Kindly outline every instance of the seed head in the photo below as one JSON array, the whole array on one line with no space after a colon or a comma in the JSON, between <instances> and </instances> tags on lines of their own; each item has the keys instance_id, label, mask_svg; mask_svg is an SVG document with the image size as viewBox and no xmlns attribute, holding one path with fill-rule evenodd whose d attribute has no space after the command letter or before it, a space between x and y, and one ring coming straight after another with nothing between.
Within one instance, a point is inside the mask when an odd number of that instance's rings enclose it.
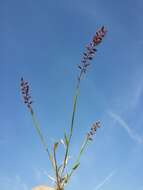
<instances>
[{"instance_id":1,"label":"seed head","mask_svg":"<svg viewBox=\"0 0 143 190\"><path fill-rule=\"evenodd\" d=\"M95 122L91 127L90 130L87 134L88 141L89 139L90 141L93 140L93 136L96 134L97 128L98 128L102 127L100 126L100 122L99 121Z\"/></svg>"},{"instance_id":2,"label":"seed head","mask_svg":"<svg viewBox=\"0 0 143 190\"><path fill-rule=\"evenodd\" d=\"M33 113L32 104L33 102L29 93L29 89L30 89L28 82L26 81L22 78L21 77L21 82L20 86L21 88L21 92L23 99L24 102L30 111L32 113Z\"/></svg>"},{"instance_id":3,"label":"seed head","mask_svg":"<svg viewBox=\"0 0 143 190\"><path fill-rule=\"evenodd\" d=\"M100 29L97 31L89 45L87 46L85 52L83 52L83 54L81 62L78 66L78 68L79 68L81 72L80 73L80 77L83 73L85 74L90 64L90 62L93 58L95 55L97 51L96 46L100 44L102 41L107 31L106 30L104 26L102 26L101 29Z\"/></svg>"}]
</instances>

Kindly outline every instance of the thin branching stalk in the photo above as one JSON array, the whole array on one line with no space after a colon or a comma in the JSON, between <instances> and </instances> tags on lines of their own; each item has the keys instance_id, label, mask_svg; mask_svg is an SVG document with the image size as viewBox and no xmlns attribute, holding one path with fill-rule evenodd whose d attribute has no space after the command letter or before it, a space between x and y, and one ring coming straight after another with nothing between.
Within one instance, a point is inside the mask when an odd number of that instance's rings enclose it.
<instances>
[{"instance_id":1,"label":"thin branching stalk","mask_svg":"<svg viewBox=\"0 0 143 190\"><path fill-rule=\"evenodd\" d=\"M62 168L62 173L63 175L66 165L67 161L66 161L68 156L69 148L71 140L71 139L73 132L74 123L75 117L76 108L77 104L77 100L79 93L79 86L76 90L76 93L74 97L74 101L73 108L72 117L70 129L70 132L67 144L66 149L64 160L63 169Z\"/></svg>"},{"instance_id":2,"label":"thin branching stalk","mask_svg":"<svg viewBox=\"0 0 143 190\"><path fill-rule=\"evenodd\" d=\"M56 190L60 190L60 183L59 179L58 168L56 156L56 151L58 144L59 143L55 143L54 146L53 151L54 149L54 154L53 152L54 156L55 170L56 179L57 187L58 189Z\"/></svg>"},{"instance_id":3,"label":"thin branching stalk","mask_svg":"<svg viewBox=\"0 0 143 190\"><path fill-rule=\"evenodd\" d=\"M34 110L33 110L32 106L33 100L32 102L31 97L29 91L30 88L28 83L26 80L25 82L23 78L21 78L21 90L24 101L25 105L26 104L29 111L31 115L33 123L33 127L34 126L39 137L41 143L44 148L44 149L47 153L50 161L53 168L54 170L54 165L53 161L52 154L51 155L48 147L47 142L46 142L42 132L39 124L35 116Z\"/></svg>"},{"instance_id":4,"label":"thin branching stalk","mask_svg":"<svg viewBox=\"0 0 143 190\"><path fill-rule=\"evenodd\" d=\"M69 156L69 152L71 141L73 135L75 118L77 107L77 102L79 97L80 91L80 84L82 79L86 73L90 64L90 62L93 58L97 51L96 46L98 46L102 41L102 40L106 33L104 26L102 28L97 31L89 45L86 48L85 52L83 52L83 56L82 57L81 62L78 66L79 72L77 79L74 98L73 99L73 106L72 110L71 121L69 129L69 133L68 136L65 132L63 143L65 147L65 150L62 164L58 167L56 151L59 144L59 142L54 143L53 151L50 152L46 141L43 135L39 124L38 123L33 110L32 105L33 102L29 93L29 89L30 89L28 82L21 78L21 91L24 102L30 112L34 126L42 144L47 153L52 166L55 173L55 186L56 190L63 190L66 183L67 184L68 183L74 171L79 167L80 163L80 159L82 155L88 144L88 142L92 140L94 135L96 134L96 130L100 127L100 123L98 122L94 123L85 137L81 147L78 153L77 158L73 164L72 168L71 168L70 172L65 172L67 165Z\"/></svg>"},{"instance_id":5,"label":"thin branching stalk","mask_svg":"<svg viewBox=\"0 0 143 190\"><path fill-rule=\"evenodd\" d=\"M43 145L44 148L48 155L50 161L53 168L54 170L55 168L55 166L53 160L52 155L49 150L48 147L48 146L41 131L40 126L38 123L34 114L34 113L35 112L31 113L33 123L38 135L42 145Z\"/></svg>"},{"instance_id":6,"label":"thin branching stalk","mask_svg":"<svg viewBox=\"0 0 143 190\"><path fill-rule=\"evenodd\" d=\"M77 79L76 91L75 92L73 104L72 117L71 121L70 130L69 136L67 144L66 149L64 160L63 169L62 168L62 173L63 175L66 165L66 161L68 156L69 148L71 140L73 133L74 124L76 109L77 105L77 101L80 91L80 84L83 73L84 75L83 70L80 70L80 73L78 78Z\"/></svg>"},{"instance_id":7,"label":"thin branching stalk","mask_svg":"<svg viewBox=\"0 0 143 190\"><path fill-rule=\"evenodd\" d=\"M38 121L37 123L36 118L33 112L32 115L31 113L33 123L38 135L43 146L45 150L48 154L48 155L50 159L50 153L46 142L45 141L44 137L39 126Z\"/></svg>"},{"instance_id":8,"label":"thin branching stalk","mask_svg":"<svg viewBox=\"0 0 143 190\"><path fill-rule=\"evenodd\" d=\"M71 171L69 173L68 180L68 182L71 177L74 171L79 167L80 163L80 159L84 151L87 146L89 141L87 137L87 135L84 139L84 142L83 142L79 152L77 158L72 167Z\"/></svg>"},{"instance_id":9,"label":"thin branching stalk","mask_svg":"<svg viewBox=\"0 0 143 190\"><path fill-rule=\"evenodd\" d=\"M97 50L95 47L102 42L102 40L106 33L104 26L100 29L100 30L96 32L96 34L93 38L92 42L86 47L86 52L83 53L83 57L80 65L78 65L78 67L80 70L79 75L77 81L76 90L74 98L73 107L71 123L70 128L70 133L68 138L68 142L66 148L64 159L63 170L62 168L62 172L63 174L66 166L66 162L68 155L70 144L71 139L73 132L75 116L77 104L77 99L79 95L80 85L82 77L86 74L87 70L90 65L90 62L95 54Z\"/></svg>"}]
</instances>

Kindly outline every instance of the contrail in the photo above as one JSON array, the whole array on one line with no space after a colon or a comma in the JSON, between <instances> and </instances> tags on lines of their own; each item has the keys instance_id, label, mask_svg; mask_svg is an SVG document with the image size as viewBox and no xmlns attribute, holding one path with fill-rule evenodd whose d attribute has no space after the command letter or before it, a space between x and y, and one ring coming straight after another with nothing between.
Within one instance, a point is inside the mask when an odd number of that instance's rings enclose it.
<instances>
[{"instance_id":1,"label":"contrail","mask_svg":"<svg viewBox=\"0 0 143 190\"><path fill-rule=\"evenodd\" d=\"M96 186L94 190L98 190L105 184L115 175L115 171L112 171L103 181Z\"/></svg>"},{"instance_id":2,"label":"contrail","mask_svg":"<svg viewBox=\"0 0 143 190\"><path fill-rule=\"evenodd\" d=\"M126 131L131 139L141 144L142 142L143 144L143 138L141 137L133 131L123 119L118 115L110 111L109 113L108 111L108 115L120 124L120 126L122 126Z\"/></svg>"}]
</instances>

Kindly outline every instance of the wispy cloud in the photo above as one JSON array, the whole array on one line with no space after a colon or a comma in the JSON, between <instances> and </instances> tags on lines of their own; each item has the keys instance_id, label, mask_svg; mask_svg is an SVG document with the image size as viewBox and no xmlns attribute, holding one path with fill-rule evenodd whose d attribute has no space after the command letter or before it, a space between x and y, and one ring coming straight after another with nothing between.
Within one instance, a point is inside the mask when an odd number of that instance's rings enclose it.
<instances>
[{"instance_id":1,"label":"wispy cloud","mask_svg":"<svg viewBox=\"0 0 143 190\"><path fill-rule=\"evenodd\" d=\"M43 176L43 171L41 171L41 169L34 168L34 175L36 179L37 180L41 180L41 179Z\"/></svg>"},{"instance_id":2,"label":"wispy cloud","mask_svg":"<svg viewBox=\"0 0 143 190\"><path fill-rule=\"evenodd\" d=\"M7 189L14 190L29 190L28 185L27 187L27 183L26 185L18 174L17 176L11 178L9 177L0 177L0 189L9 190Z\"/></svg>"},{"instance_id":3,"label":"wispy cloud","mask_svg":"<svg viewBox=\"0 0 143 190\"><path fill-rule=\"evenodd\" d=\"M98 190L102 188L100 187L104 187L102 186L109 182L111 178L115 175L115 171L113 171L109 173L104 179L104 180L97 185L94 190Z\"/></svg>"},{"instance_id":4,"label":"wispy cloud","mask_svg":"<svg viewBox=\"0 0 143 190\"><path fill-rule=\"evenodd\" d=\"M48 185L53 186L55 182L55 180L53 176L49 175L49 173L52 174L53 174L53 171L51 171L47 172L45 169L41 168L33 168L34 172L34 176L35 180L39 182L40 183L42 183L47 184L48 181L48 184Z\"/></svg>"},{"instance_id":5,"label":"wispy cloud","mask_svg":"<svg viewBox=\"0 0 143 190\"><path fill-rule=\"evenodd\" d=\"M36 180L40 180L44 178L44 177L48 177L49 174L48 173L45 169L42 169L34 168L34 173Z\"/></svg>"},{"instance_id":6,"label":"wispy cloud","mask_svg":"<svg viewBox=\"0 0 143 190\"><path fill-rule=\"evenodd\" d=\"M17 175L15 179L17 179L15 181L16 185L16 189L21 188L23 190L28 190L28 186L24 183L19 175Z\"/></svg>"},{"instance_id":7,"label":"wispy cloud","mask_svg":"<svg viewBox=\"0 0 143 190\"><path fill-rule=\"evenodd\" d=\"M127 132L130 138L138 143L141 143L139 144L143 143L143 138L139 135L134 132L125 121L122 117L115 113L110 111L107 112L110 117L114 120L119 123L122 128Z\"/></svg>"}]
</instances>

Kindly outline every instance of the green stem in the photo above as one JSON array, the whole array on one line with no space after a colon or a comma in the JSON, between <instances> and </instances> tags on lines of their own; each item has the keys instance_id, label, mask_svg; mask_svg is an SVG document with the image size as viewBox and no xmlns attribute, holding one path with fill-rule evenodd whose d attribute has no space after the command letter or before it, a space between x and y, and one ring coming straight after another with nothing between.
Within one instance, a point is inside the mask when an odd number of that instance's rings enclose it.
<instances>
[{"instance_id":1,"label":"green stem","mask_svg":"<svg viewBox=\"0 0 143 190\"><path fill-rule=\"evenodd\" d=\"M81 79L83 74L84 74L82 70L81 71L77 80L76 91L74 96L74 100L73 107L72 116L70 128L70 132L67 145L66 147L66 151L65 153L63 166L62 170L61 175L63 174L66 166L66 162L69 150L70 143L73 132L74 124L76 109L77 103L77 99L79 95L80 85Z\"/></svg>"},{"instance_id":2,"label":"green stem","mask_svg":"<svg viewBox=\"0 0 143 190\"><path fill-rule=\"evenodd\" d=\"M57 182L57 186L59 190L60 190L60 184L59 180L58 169L56 157L56 149L54 147L54 158L55 166L55 170Z\"/></svg>"},{"instance_id":3,"label":"green stem","mask_svg":"<svg viewBox=\"0 0 143 190\"><path fill-rule=\"evenodd\" d=\"M33 123L38 135L43 146L45 150L48 154L49 160L52 162L50 153L46 142L42 133L39 125L36 119L34 112L31 112L32 119Z\"/></svg>"},{"instance_id":4,"label":"green stem","mask_svg":"<svg viewBox=\"0 0 143 190\"><path fill-rule=\"evenodd\" d=\"M67 143L65 155L64 160L63 166L62 173L64 172L66 166L66 162L69 150L69 147L71 139L73 132L74 122L76 109L78 94L80 93L78 92L79 90L78 88L76 91L76 94L74 98L74 102L72 116L71 124L69 138L68 139L68 143Z\"/></svg>"},{"instance_id":5,"label":"green stem","mask_svg":"<svg viewBox=\"0 0 143 190\"><path fill-rule=\"evenodd\" d=\"M86 147L88 143L88 138L86 137L84 141L84 143L83 143L78 155L77 161L78 163L80 159L82 154Z\"/></svg>"},{"instance_id":6,"label":"green stem","mask_svg":"<svg viewBox=\"0 0 143 190\"><path fill-rule=\"evenodd\" d=\"M85 139L82 145L78 154L78 156L74 164L74 165L79 164L80 159L82 154L83 154L83 152L85 149L88 143L88 139L86 136ZM69 180L73 173L75 169L72 168L71 172L69 174L68 180Z\"/></svg>"}]
</instances>

